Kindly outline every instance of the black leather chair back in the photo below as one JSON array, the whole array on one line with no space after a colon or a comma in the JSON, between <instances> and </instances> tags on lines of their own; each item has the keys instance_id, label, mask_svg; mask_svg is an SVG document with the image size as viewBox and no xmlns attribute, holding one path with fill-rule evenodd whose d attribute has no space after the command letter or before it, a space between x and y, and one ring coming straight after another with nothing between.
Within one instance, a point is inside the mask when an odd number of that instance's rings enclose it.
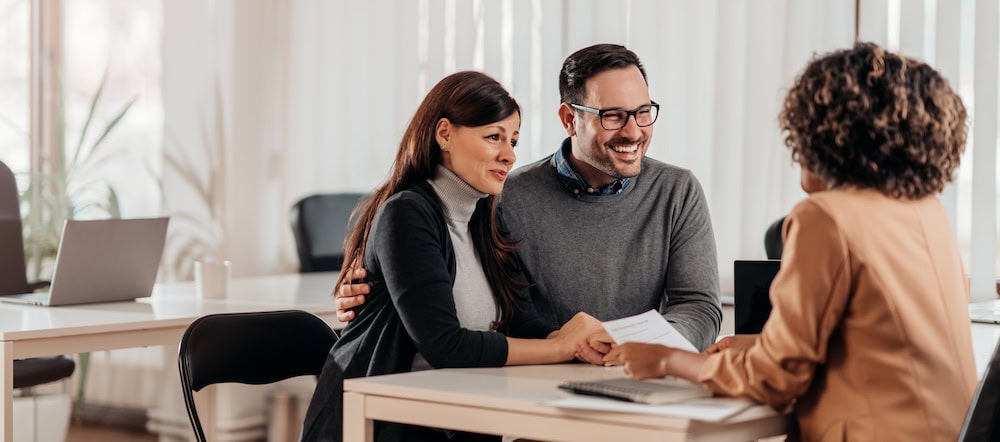
<instances>
[{"instance_id":1,"label":"black leather chair back","mask_svg":"<svg viewBox=\"0 0 1000 442\"><path fill-rule=\"evenodd\" d=\"M0 162L0 295L24 293L32 291L27 279L22 234L22 224L16 183L13 173L4 163Z\"/></svg>"},{"instance_id":2,"label":"black leather chair back","mask_svg":"<svg viewBox=\"0 0 1000 442\"><path fill-rule=\"evenodd\" d=\"M178 362L184 398L190 421L199 441L206 441L194 402L193 393L209 385L220 383L265 384L303 375L319 375L330 350L337 339L336 333L321 319L310 313L299 311L218 314L201 317L190 324L180 341L178 353Z\"/></svg>"},{"instance_id":3,"label":"black leather chair back","mask_svg":"<svg viewBox=\"0 0 1000 442\"><path fill-rule=\"evenodd\" d=\"M765 232L764 243L766 255L768 259L776 260L780 260L783 252L783 246L782 231L785 218L784 216L770 225Z\"/></svg>"},{"instance_id":4,"label":"black leather chair back","mask_svg":"<svg viewBox=\"0 0 1000 442\"><path fill-rule=\"evenodd\" d=\"M962 441L1000 441L1000 342L998 342L991 359L987 366L970 406L959 438Z\"/></svg>"},{"instance_id":5,"label":"black leather chair back","mask_svg":"<svg viewBox=\"0 0 1000 442\"><path fill-rule=\"evenodd\" d=\"M15 178L13 173L6 164L0 161L0 295L27 293L41 287L47 286L48 282L29 283L27 278L19 200ZM25 388L52 382L69 377L75 371L75 361L64 356L36 358L13 361L13 388Z\"/></svg>"},{"instance_id":6,"label":"black leather chair back","mask_svg":"<svg viewBox=\"0 0 1000 442\"><path fill-rule=\"evenodd\" d=\"M361 193L312 194L300 200L292 207L290 217L300 263L300 272L314 272L340 270L344 260L344 239L354 224L350 214L365 195Z\"/></svg>"}]
</instances>

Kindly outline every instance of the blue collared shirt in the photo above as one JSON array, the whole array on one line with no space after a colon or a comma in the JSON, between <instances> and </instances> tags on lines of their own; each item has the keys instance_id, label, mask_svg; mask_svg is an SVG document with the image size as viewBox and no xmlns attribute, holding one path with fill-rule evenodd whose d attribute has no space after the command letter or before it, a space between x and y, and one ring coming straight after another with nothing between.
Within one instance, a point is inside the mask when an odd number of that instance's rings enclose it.
<instances>
[{"instance_id":1,"label":"blue collared shirt","mask_svg":"<svg viewBox=\"0 0 1000 442\"><path fill-rule=\"evenodd\" d=\"M559 180L568 191L575 195L591 195L600 196L613 195L619 193L629 185L631 181L630 177L616 179L614 182L602 188L596 188L587 183L585 179L576 172L568 160L571 149L571 145L570 138L566 138L559 149L555 153L552 158L552 163L558 173Z\"/></svg>"}]
</instances>

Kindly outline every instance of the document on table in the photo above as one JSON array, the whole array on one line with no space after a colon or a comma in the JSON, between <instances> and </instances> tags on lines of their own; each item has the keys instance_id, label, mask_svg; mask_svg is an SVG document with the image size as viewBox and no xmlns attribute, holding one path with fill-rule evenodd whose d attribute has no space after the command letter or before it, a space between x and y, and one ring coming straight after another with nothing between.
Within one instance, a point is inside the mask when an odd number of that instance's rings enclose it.
<instances>
[{"instance_id":1,"label":"document on table","mask_svg":"<svg viewBox=\"0 0 1000 442\"><path fill-rule=\"evenodd\" d=\"M629 342L654 343L698 353L699 352L695 347L655 310L650 310L641 314L621 319L603 322L604 327L612 339L619 344Z\"/></svg>"},{"instance_id":2,"label":"document on table","mask_svg":"<svg viewBox=\"0 0 1000 442\"><path fill-rule=\"evenodd\" d=\"M662 405L652 405L592 397L569 396L544 402L542 404L559 408L642 414L676 417L712 422L722 421L752 407L756 404L748 399L732 398L705 398L693 399ZM768 408L761 413L766 415L774 413L772 409Z\"/></svg>"}]
</instances>

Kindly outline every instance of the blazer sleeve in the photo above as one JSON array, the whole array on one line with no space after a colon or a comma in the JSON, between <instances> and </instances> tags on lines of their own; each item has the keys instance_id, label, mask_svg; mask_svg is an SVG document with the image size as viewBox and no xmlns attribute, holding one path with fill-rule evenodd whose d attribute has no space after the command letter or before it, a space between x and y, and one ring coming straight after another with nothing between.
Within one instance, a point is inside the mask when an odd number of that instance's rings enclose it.
<instances>
[{"instance_id":1,"label":"blazer sleeve","mask_svg":"<svg viewBox=\"0 0 1000 442\"><path fill-rule=\"evenodd\" d=\"M505 365L508 351L506 337L499 332L475 331L462 328L457 317L452 288L453 283L445 253L447 231L442 231L435 221L435 211L425 199L415 194L403 194L388 200L383 206L372 231L375 258L384 278L388 292L404 327L425 360L434 368L461 367L488 367Z\"/></svg>"},{"instance_id":2,"label":"blazer sleeve","mask_svg":"<svg viewBox=\"0 0 1000 442\"><path fill-rule=\"evenodd\" d=\"M785 243L782 265L772 284L770 292L772 311L755 344L748 349L741 351L730 349L710 356L700 372L699 380L714 391L728 395L747 397L781 410L809 389L816 366L825 362L828 351L828 343L844 312L849 298L851 281L847 241L831 216L813 201L807 199L794 208L785 221Z\"/></svg>"}]
</instances>

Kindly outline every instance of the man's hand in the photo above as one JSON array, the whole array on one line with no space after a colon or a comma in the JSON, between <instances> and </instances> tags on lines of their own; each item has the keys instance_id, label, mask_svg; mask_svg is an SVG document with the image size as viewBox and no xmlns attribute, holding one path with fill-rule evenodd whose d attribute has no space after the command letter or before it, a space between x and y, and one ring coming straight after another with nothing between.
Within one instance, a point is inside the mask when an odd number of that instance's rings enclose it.
<instances>
[{"instance_id":1,"label":"man's hand","mask_svg":"<svg viewBox=\"0 0 1000 442\"><path fill-rule=\"evenodd\" d=\"M709 347L703 352L707 354L717 353L730 348L739 351L745 350L753 346L757 341L759 337L759 334L750 334L746 335L735 335L725 337Z\"/></svg>"},{"instance_id":2,"label":"man's hand","mask_svg":"<svg viewBox=\"0 0 1000 442\"><path fill-rule=\"evenodd\" d=\"M352 309L366 303L366 296L370 291L370 286L362 281L366 278L368 272L363 268L355 268L351 273L349 281L336 288L334 293L335 301L337 308L337 319L342 322L349 322L355 318L355 313Z\"/></svg>"},{"instance_id":3,"label":"man's hand","mask_svg":"<svg viewBox=\"0 0 1000 442\"><path fill-rule=\"evenodd\" d=\"M575 357L585 362L596 365L605 365L604 357L611 349L614 342L603 328L600 331L591 335L584 341L576 343L576 352Z\"/></svg>"}]
</instances>

